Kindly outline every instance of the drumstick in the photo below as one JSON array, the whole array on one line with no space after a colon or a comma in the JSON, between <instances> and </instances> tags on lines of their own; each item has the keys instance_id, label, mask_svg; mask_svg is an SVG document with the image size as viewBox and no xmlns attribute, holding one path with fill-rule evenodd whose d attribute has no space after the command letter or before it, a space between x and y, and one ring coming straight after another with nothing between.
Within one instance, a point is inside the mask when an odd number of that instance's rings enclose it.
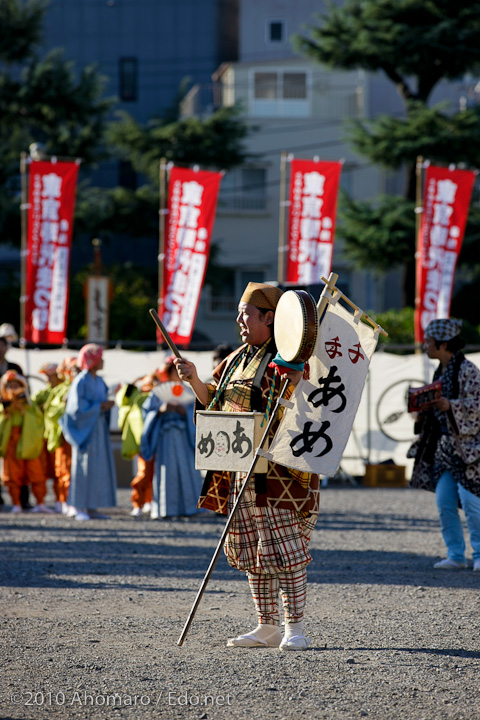
<instances>
[{"instance_id":1,"label":"drumstick","mask_svg":"<svg viewBox=\"0 0 480 720\"><path fill-rule=\"evenodd\" d=\"M161 321L155 309L151 308L149 312L151 316L154 320L157 326L164 338L167 344L174 355L178 358L182 357L177 348L171 339L167 331Z\"/></svg>"}]
</instances>

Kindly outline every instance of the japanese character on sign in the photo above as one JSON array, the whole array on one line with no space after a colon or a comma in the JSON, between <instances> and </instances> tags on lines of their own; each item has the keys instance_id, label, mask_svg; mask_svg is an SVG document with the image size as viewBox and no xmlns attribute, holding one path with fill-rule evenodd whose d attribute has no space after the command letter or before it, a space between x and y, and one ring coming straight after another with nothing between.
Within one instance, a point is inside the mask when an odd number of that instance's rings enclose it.
<instances>
[{"instance_id":1,"label":"japanese character on sign","mask_svg":"<svg viewBox=\"0 0 480 720\"><path fill-rule=\"evenodd\" d=\"M61 187L63 178L55 173L50 173L42 176L42 182L43 186L42 195L44 197L59 198L61 195Z\"/></svg>"},{"instance_id":2,"label":"japanese character on sign","mask_svg":"<svg viewBox=\"0 0 480 720\"><path fill-rule=\"evenodd\" d=\"M332 399L338 396L341 404L331 412L340 413L346 408L346 398L343 392L345 387L341 379L340 375L336 375L338 369L336 365L331 365L327 378L318 378L319 387L312 392L308 397L308 401L316 408L322 405L327 407ZM333 387L335 383L338 387Z\"/></svg>"},{"instance_id":3,"label":"japanese character on sign","mask_svg":"<svg viewBox=\"0 0 480 720\"><path fill-rule=\"evenodd\" d=\"M252 443L248 436L245 433L245 428L241 426L241 422L237 420L236 427L233 433L235 439L232 443L232 452L241 454L243 451L243 445L246 444L246 450L241 457L243 458L247 457L250 453L252 449Z\"/></svg>"},{"instance_id":4,"label":"japanese character on sign","mask_svg":"<svg viewBox=\"0 0 480 720\"><path fill-rule=\"evenodd\" d=\"M304 184L303 193L306 195L311 195L318 196L323 195L326 177L317 172L304 173Z\"/></svg>"},{"instance_id":5,"label":"japanese character on sign","mask_svg":"<svg viewBox=\"0 0 480 720\"><path fill-rule=\"evenodd\" d=\"M333 448L333 443L330 437L326 432L330 426L330 421L323 421L317 430L310 430L313 424L311 421L307 421L304 426L303 431L291 440L290 445L294 457L298 457L306 453L312 453L315 445L319 439L325 440L325 447L314 457L321 457L327 454Z\"/></svg>"},{"instance_id":6,"label":"japanese character on sign","mask_svg":"<svg viewBox=\"0 0 480 720\"><path fill-rule=\"evenodd\" d=\"M203 186L195 181L182 182L182 193L181 202L187 204L197 205L201 205L204 188Z\"/></svg>"},{"instance_id":7,"label":"japanese character on sign","mask_svg":"<svg viewBox=\"0 0 480 720\"><path fill-rule=\"evenodd\" d=\"M202 434L199 442L197 446L198 449L201 454L206 456L207 458L211 456L215 448L215 444L212 435L210 431L206 437Z\"/></svg>"},{"instance_id":8,"label":"japanese character on sign","mask_svg":"<svg viewBox=\"0 0 480 720\"><path fill-rule=\"evenodd\" d=\"M353 348L349 348L348 353L349 353L349 357L352 363L355 364L357 363L359 359L363 360L365 359L363 354L361 351L361 347L360 343L358 343L353 346Z\"/></svg>"},{"instance_id":9,"label":"japanese character on sign","mask_svg":"<svg viewBox=\"0 0 480 720\"><path fill-rule=\"evenodd\" d=\"M325 347L327 355L332 359L338 356L343 356L342 352L340 351L341 345L338 335L336 337L329 341L325 342Z\"/></svg>"}]
</instances>

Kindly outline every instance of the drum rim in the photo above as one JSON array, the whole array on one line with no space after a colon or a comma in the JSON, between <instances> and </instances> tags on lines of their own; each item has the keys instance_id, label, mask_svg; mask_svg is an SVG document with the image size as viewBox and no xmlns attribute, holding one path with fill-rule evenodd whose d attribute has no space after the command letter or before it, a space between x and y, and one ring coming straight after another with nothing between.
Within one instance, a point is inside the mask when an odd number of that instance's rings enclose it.
<instances>
[{"instance_id":1,"label":"drum rim","mask_svg":"<svg viewBox=\"0 0 480 720\"><path fill-rule=\"evenodd\" d=\"M312 356L318 337L318 311L315 300L311 294L303 290L290 290L286 292L291 292L295 294L299 302L303 317L303 331L299 349L294 357L287 362L305 362ZM307 298L314 316L314 323L309 322L308 314L310 309L307 306ZM308 336L313 334L313 338Z\"/></svg>"}]
</instances>

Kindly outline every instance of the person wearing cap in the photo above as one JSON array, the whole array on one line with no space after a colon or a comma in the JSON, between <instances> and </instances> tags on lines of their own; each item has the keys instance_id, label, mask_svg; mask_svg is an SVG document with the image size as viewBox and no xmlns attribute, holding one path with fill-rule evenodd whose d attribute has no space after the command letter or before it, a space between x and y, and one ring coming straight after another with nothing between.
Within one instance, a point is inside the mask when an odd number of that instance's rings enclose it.
<instances>
[{"instance_id":1,"label":"person wearing cap","mask_svg":"<svg viewBox=\"0 0 480 720\"><path fill-rule=\"evenodd\" d=\"M306 568L310 561L309 542L318 514L318 477L269 462L266 474L255 473L241 501L225 543L225 552L230 565L246 572L257 615L257 628L227 641L229 647L278 647L282 650L305 650L311 642L305 635L303 622L307 583ZM262 413L267 417L279 394L283 378L287 377L291 382L285 397L291 395L302 374L302 368L283 367L276 350L273 334L275 310L282 293L280 289L264 283L249 283L239 301L237 320L243 345L226 358L214 371L214 382L205 384L201 381L193 364L182 359L174 360L181 378L189 382L196 395L198 409L238 412L253 411ZM230 511L245 477L244 473L208 472L198 505L226 514ZM280 632L279 599L281 595L286 634ZM271 431L271 440L278 424L276 420Z\"/></svg>"},{"instance_id":2,"label":"person wearing cap","mask_svg":"<svg viewBox=\"0 0 480 720\"><path fill-rule=\"evenodd\" d=\"M159 382L156 372L138 378L131 383L123 384L116 394L115 401L119 409L118 416L118 425L122 439L121 453L123 458L131 461L136 457L137 472L130 485L132 489L131 497L132 509L131 514L134 518L151 512L153 474L154 470L154 459L146 461L140 453L140 445L143 428L142 406L155 385Z\"/></svg>"},{"instance_id":3,"label":"person wearing cap","mask_svg":"<svg viewBox=\"0 0 480 720\"><path fill-rule=\"evenodd\" d=\"M142 405L142 411L144 422L140 446L140 454L145 460L154 462L153 489L150 517L154 519L183 516L190 516L198 513L197 501L202 485L202 477L199 471L195 469L195 426L193 422L193 412L195 397L191 389L180 381L174 362L174 356L168 356L157 373L159 382Z\"/></svg>"},{"instance_id":4,"label":"person wearing cap","mask_svg":"<svg viewBox=\"0 0 480 720\"><path fill-rule=\"evenodd\" d=\"M435 492L442 534L447 550L447 557L434 565L436 569L455 570L466 568L465 542L459 507L464 511L473 551L473 570L480 573L480 370L460 352L466 344L460 334L462 325L460 320L448 318L431 320L425 331L424 350L428 357L439 361L439 365L434 374L434 380L441 379L441 397L419 413L415 428L419 437L408 455L416 457L410 485Z\"/></svg>"},{"instance_id":5,"label":"person wearing cap","mask_svg":"<svg viewBox=\"0 0 480 720\"><path fill-rule=\"evenodd\" d=\"M96 374L103 368L103 351L100 345L89 343L79 350L78 361L81 371L74 380L68 392L65 412L59 422L67 442L72 446L71 479L68 500L71 510L68 514L80 521L105 517L97 509L116 506L116 475L109 433L108 412L114 405L113 400L108 400L108 389L102 378Z\"/></svg>"},{"instance_id":6,"label":"person wearing cap","mask_svg":"<svg viewBox=\"0 0 480 720\"><path fill-rule=\"evenodd\" d=\"M45 506L46 489L46 480L41 455L43 448L44 425L42 411L30 400L26 378L13 370L8 370L0 379L0 454L3 458L2 481L7 488L12 502L12 513L22 512L21 495L21 488L29 485L37 503L30 511L41 513L53 512Z\"/></svg>"}]
</instances>

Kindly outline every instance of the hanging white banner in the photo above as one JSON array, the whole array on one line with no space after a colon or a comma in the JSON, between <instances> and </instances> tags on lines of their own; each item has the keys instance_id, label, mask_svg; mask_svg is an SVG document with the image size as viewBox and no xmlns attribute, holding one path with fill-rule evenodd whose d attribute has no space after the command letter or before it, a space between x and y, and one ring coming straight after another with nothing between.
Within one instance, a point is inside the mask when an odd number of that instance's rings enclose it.
<instances>
[{"instance_id":1,"label":"hanging white banner","mask_svg":"<svg viewBox=\"0 0 480 720\"><path fill-rule=\"evenodd\" d=\"M302 379L296 388L291 405L287 407L279 428L269 449L269 458L278 464L302 471L331 476L337 471L353 425L367 375L370 361L377 345L378 331L359 321L363 311L358 310L354 316L338 303L330 302L319 328L319 334L314 352L310 360L310 376L308 380Z\"/></svg>"}]
</instances>

